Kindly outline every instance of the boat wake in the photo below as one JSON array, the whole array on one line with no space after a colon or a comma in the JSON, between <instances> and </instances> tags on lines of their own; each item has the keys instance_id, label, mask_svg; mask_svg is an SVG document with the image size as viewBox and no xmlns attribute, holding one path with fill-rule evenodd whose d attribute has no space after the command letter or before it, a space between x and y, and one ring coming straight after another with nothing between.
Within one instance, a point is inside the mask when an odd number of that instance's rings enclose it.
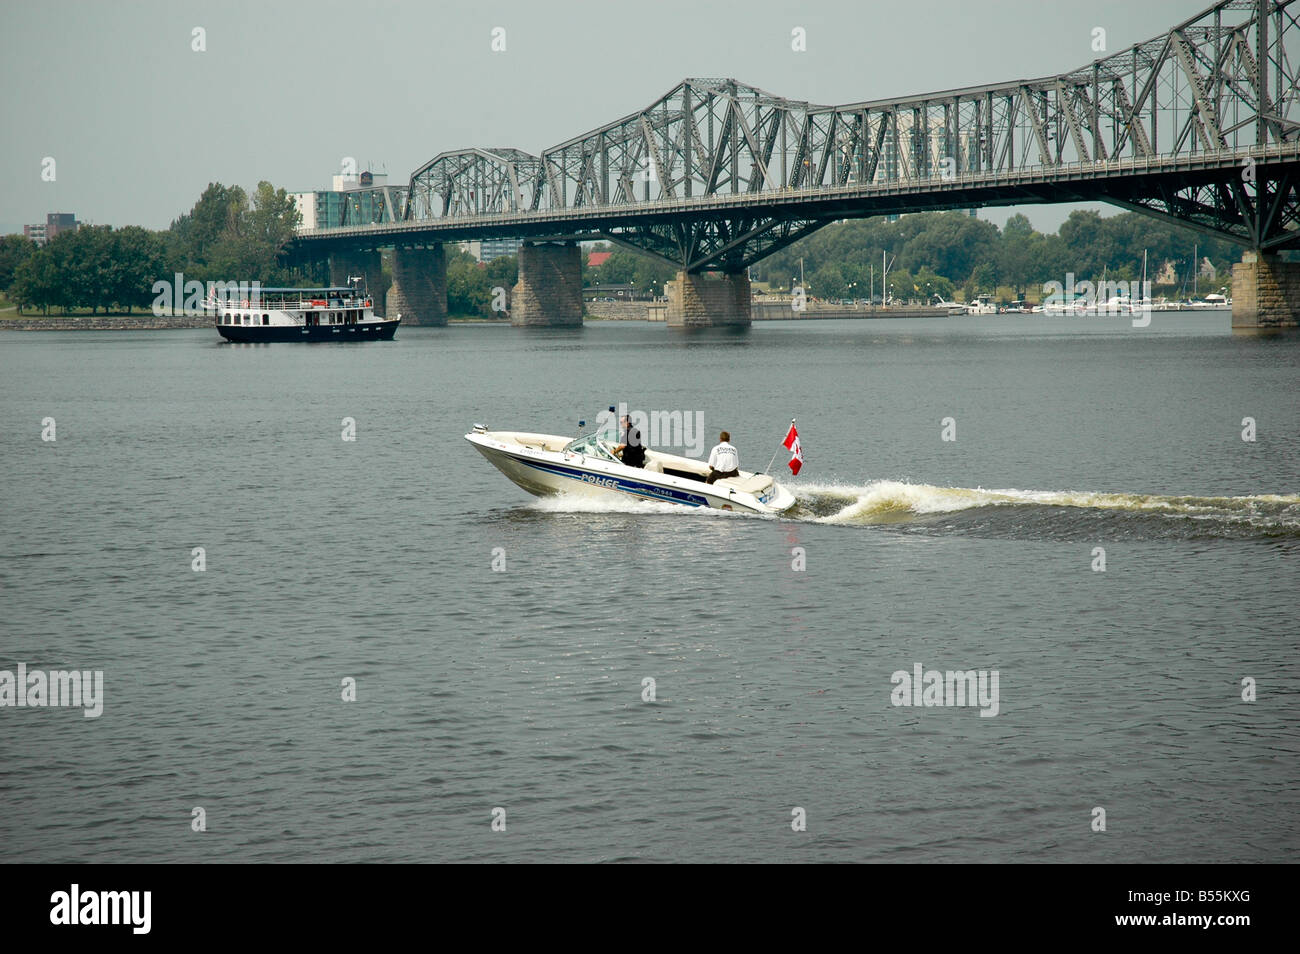
<instances>
[{"instance_id":1,"label":"boat wake","mask_svg":"<svg viewBox=\"0 0 1300 954\"><path fill-rule=\"evenodd\" d=\"M536 514L660 514L674 517L797 520L828 525L889 528L901 532L1029 539L1123 539L1141 541L1204 539L1277 539L1300 542L1300 495L1199 496L947 487L880 479L863 485L823 484L786 484L796 497L796 506L781 516L762 516L633 499L620 496L557 495L530 500L526 511Z\"/></svg>"},{"instance_id":2,"label":"boat wake","mask_svg":"<svg viewBox=\"0 0 1300 954\"><path fill-rule=\"evenodd\" d=\"M813 484L791 487L797 498L796 508L788 515L826 524L849 525L911 524L949 529L1042 531L1054 529L1068 534L1074 528L1094 532L1099 523L1109 524L1112 530L1130 530L1135 537L1203 536L1300 537L1300 495L1263 495L1212 497L1070 491L1040 491L947 487L882 480L859 486Z\"/></svg>"}]
</instances>

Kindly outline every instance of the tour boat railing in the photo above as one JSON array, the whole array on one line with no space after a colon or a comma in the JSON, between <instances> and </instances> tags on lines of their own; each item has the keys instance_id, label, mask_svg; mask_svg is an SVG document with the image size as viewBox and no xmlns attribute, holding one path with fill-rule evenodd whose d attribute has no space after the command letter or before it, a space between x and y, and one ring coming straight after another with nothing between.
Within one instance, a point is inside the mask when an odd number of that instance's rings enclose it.
<instances>
[{"instance_id":1,"label":"tour boat railing","mask_svg":"<svg viewBox=\"0 0 1300 954\"><path fill-rule=\"evenodd\" d=\"M364 310L372 307L372 300L368 298L348 299L307 299L267 296L240 298L232 297L209 298L205 300L205 305L210 308L221 308L245 310L293 310L300 311L323 310Z\"/></svg>"}]
</instances>

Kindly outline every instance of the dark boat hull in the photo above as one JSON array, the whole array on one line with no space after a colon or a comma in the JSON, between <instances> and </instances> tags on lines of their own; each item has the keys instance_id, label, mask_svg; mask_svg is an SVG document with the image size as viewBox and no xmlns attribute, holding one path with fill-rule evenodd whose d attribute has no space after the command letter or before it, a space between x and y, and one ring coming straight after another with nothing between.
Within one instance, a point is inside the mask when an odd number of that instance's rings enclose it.
<instances>
[{"instance_id":1,"label":"dark boat hull","mask_svg":"<svg viewBox=\"0 0 1300 954\"><path fill-rule=\"evenodd\" d=\"M232 342L254 343L275 342L357 342L393 339L401 318L388 321L346 325L291 326L228 325L217 324L216 328L223 337Z\"/></svg>"}]
</instances>

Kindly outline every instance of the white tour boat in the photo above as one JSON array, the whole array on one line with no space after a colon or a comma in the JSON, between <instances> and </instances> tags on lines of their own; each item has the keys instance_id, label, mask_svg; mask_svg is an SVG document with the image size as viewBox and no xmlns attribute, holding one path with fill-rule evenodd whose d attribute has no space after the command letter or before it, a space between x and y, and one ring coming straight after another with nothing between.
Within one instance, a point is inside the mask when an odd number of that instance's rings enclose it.
<instances>
[{"instance_id":1,"label":"white tour boat","mask_svg":"<svg viewBox=\"0 0 1300 954\"><path fill-rule=\"evenodd\" d=\"M373 300L361 288L362 278L350 278L347 287L260 288L248 299L216 294L205 303L214 314L217 331L226 339L235 342L329 341L350 342L392 339L401 319L400 315L390 320L374 315Z\"/></svg>"}]
</instances>

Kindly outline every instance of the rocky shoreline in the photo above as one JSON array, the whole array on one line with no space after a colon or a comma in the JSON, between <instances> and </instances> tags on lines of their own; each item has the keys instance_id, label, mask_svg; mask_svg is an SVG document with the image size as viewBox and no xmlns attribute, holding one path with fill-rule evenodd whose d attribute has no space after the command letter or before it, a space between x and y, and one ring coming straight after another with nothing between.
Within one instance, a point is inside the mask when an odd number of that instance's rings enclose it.
<instances>
[{"instance_id":1,"label":"rocky shoreline","mask_svg":"<svg viewBox=\"0 0 1300 954\"><path fill-rule=\"evenodd\" d=\"M115 330L152 330L213 327L212 317L196 316L157 316L150 314L141 316L113 315L57 317L24 316L0 319L0 330L20 331Z\"/></svg>"}]
</instances>

